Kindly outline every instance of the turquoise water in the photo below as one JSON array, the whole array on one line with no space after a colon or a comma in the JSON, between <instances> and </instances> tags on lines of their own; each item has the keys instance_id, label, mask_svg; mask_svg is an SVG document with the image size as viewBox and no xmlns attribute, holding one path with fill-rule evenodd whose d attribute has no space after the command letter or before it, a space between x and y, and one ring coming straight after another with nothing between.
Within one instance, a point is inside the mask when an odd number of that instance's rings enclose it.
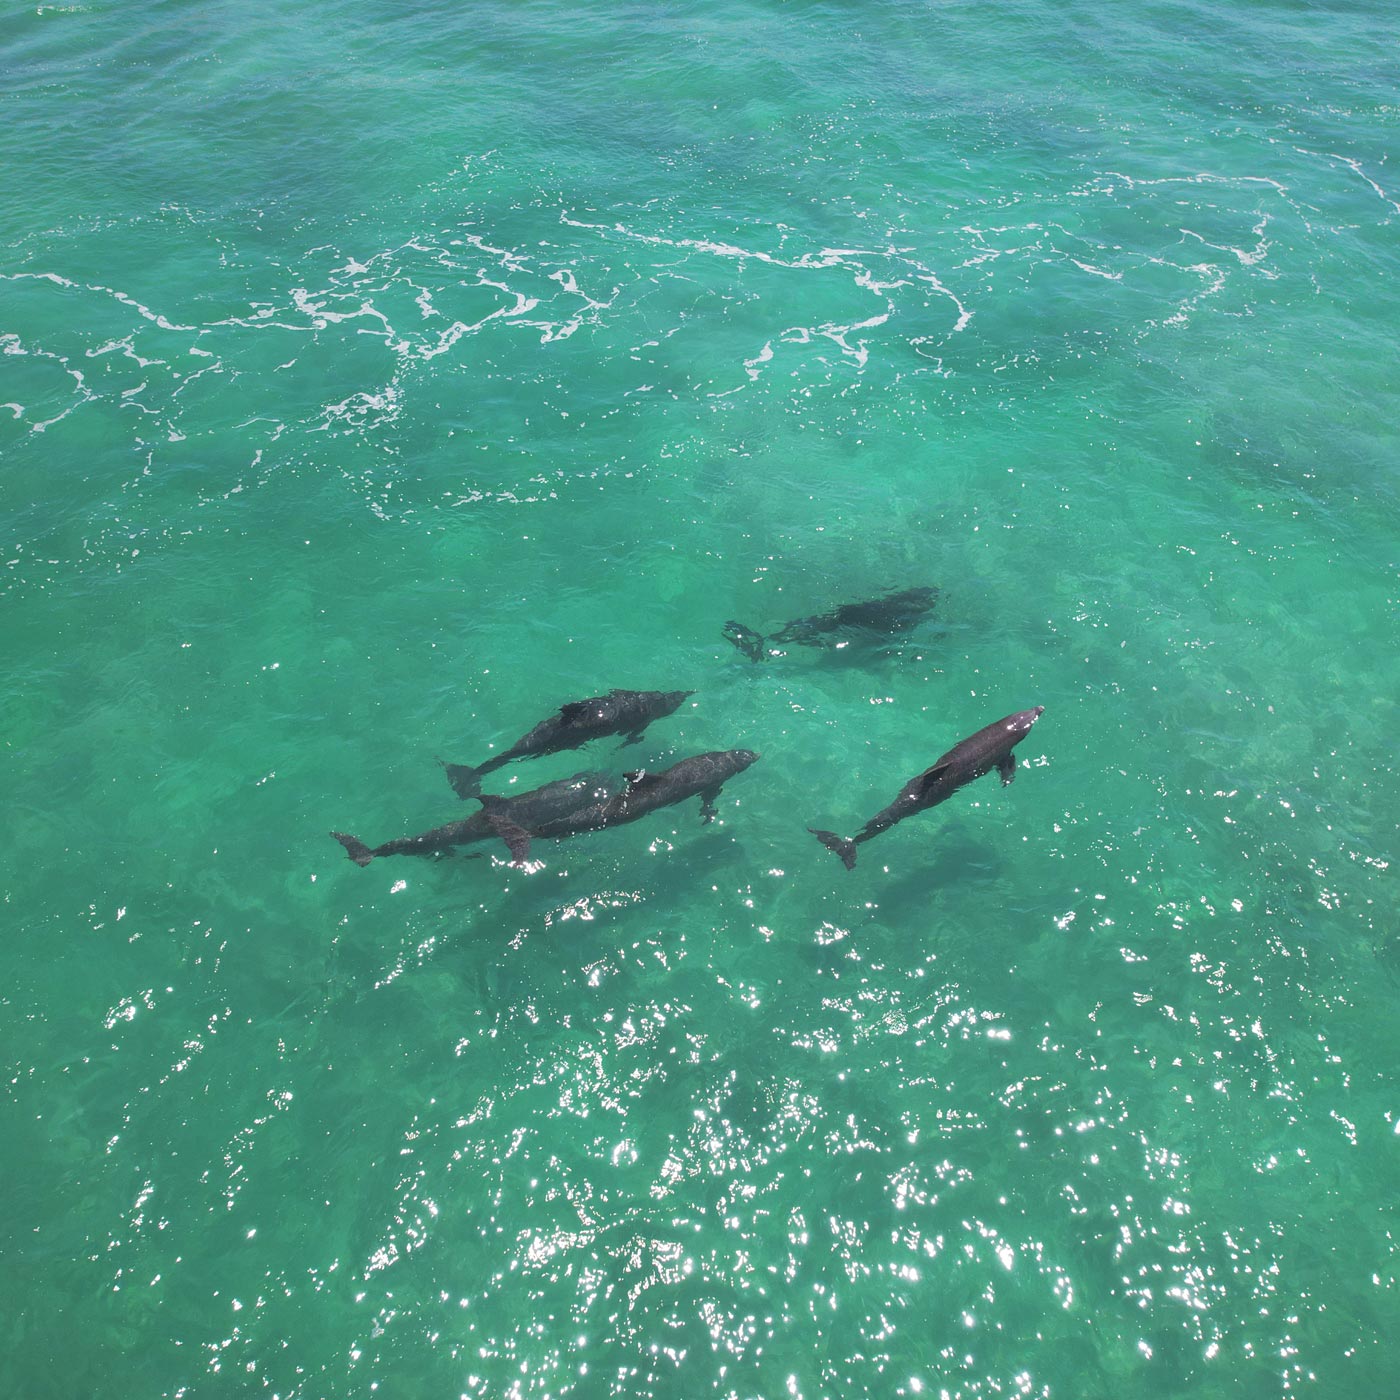
<instances>
[{"instance_id":1,"label":"turquoise water","mask_svg":"<svg viewBox=\"0 0 1400 1400\"><path fill-rule=\"evenodd\" d=\"M199 6L142 1L34 7L5 19L0 297L5 807L0 1379L8 1396L992 1396L1385 1396L1395 1386L1400 1116L1394 716L1400 559L1394 340L1400 319L1394 26L1378 4L832 3ZM695 689L693 701L620 755L610 743L504 770L497 790L741 745L762 753L702 828L695 805L542 850L539 870L480 859L346 861L329 828L380 841L465 815L433 759L478 762L565 701L618 687ZM850 875L803 828L854 829L961 736L1027 705L1046 706L1010 789L989 778L867 845ZM922 584L943 589L935 620L900 640L750 663L719 636L730 617L765 630L836 604Z\"/></svg>"}]
</instances>

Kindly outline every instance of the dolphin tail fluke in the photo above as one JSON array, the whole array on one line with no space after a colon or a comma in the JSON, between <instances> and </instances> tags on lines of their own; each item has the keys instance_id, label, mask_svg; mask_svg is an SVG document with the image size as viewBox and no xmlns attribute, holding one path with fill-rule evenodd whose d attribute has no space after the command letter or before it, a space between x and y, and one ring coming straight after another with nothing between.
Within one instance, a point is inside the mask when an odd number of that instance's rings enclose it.
<instances>
[{"instance_id":1,"label":"dolphin tail fluke","mask_svg":"<svg viewBox=\"0 0 1400 1400\"><path fill-rule=\"evenodd\" d=\"M807 828L828 849L839 855L846 869L851 870L855 867L857 849L855 841L828 831Z\"/></svg>"},{"instance_id":2,"label":"dolphin tail fluke","mask_svg":"<svg viewBox=\"0 0 1400 1400\"><path fill-rule=\"evenodd\" d=\"M350 857L357 865L363 867L368 865L373 857L373 851L355 836L339 832L329 833L343 846Z\"/></svg>"},{"instance_id":3,"label":"dolphin tail fluke","mask_svg":"<svg viewBox=\"0 0 1400 1400\"><path fill-rule=\"evenodd\" d=\"M763 636L741 623L731 620L724 625L723 635L754 662L763 661L765 654L765 642Z\"/></svg>"},{"instance_id":4,"label":"dolphin tail fluke","mask_svg":"<svg viewBox=\"0 0 1400 1400\"><path fill-rule=\"evenodd\" d=\"M464 800L478 795L482 774L481 770L472 766L449 763L439 758L439 762L442 766L446 776L455 793Z\"/></svg>"}]
</instances>

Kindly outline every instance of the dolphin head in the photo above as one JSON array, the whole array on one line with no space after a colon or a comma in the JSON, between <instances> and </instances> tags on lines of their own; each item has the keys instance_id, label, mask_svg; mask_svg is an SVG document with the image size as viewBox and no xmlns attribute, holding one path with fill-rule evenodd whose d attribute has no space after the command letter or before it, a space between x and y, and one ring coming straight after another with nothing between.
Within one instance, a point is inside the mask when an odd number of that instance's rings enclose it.
<instances>
[{"instance_id":1,"label":"dolphin head","mask_svg":"<svg viewBox=\"0 0 1400 1400\"><path fill-rule=\"evenodd\" d=\"M1006 722L1006 728L1010 731L1020 734L1026 733L1038 720L1044 712L1044 706L1036 706L1030 709L1019 712L1009 717Z\"/></svg>"},{"instance_id":2,"label":"dolphin head","mask_svg":"<svg viewBox=\"0 0 1400 1400\"><path fill-rule=\"evenodd\" d=\"M912 606L921 607L929 607L936 603L939 597L939 589L935 587L917 587L904 590L901 594L893 595Z\"/></svg>"},{"instance_id":3,"label":"dolphin head","mask_svg":"<svg viewBox=\"0 0 1400 1400\"><path fill-rule=\"evenodd\" d=\"M759 759L760 755L747 749L737 749L739 750L728 751L724 756L727 760L733 774L741 773Z\"/></svg>"},{"instance_id":4,"label":"dolphin head","mask_svg":"<svg viewBox=\"0 0 1400 1400\"><path fill-rule=\"evenodd\" d=\"M658 697L659 703L658 707L660 715L668 715L672 713L691 696L696 692L689 690L682 690L670 692L661 692Z\"/></svg>"}]
</instances>

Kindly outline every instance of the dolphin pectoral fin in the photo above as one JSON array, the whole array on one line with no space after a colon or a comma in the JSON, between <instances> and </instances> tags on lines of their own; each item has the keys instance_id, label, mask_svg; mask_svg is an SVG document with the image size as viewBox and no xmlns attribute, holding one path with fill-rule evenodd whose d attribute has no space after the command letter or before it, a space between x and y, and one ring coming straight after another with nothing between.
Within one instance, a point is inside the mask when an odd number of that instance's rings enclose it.
<instances>
[{"instance_id":1,"label":"dolphin pectoral fin","mask_svg":"<svg viewBox=\"0 0 1400 1400\"><path fill-rule=\"evenodd\" d=\"M363 867L368 865L373 857L373 852L362 841L351 835L334 831L329 834L342 845L351 859L359 866Z\"/></svg>"},{"instance_id":2,"label":"dolphin pectoral fin","mask_svg":"<svg viewBox=\"0 0 1400 1400\"><path fill-rule=\"evenodd\" d=\"M845 867L849 871L855 867L857 850L855 841L824 830L808 828L809 832L815 836L828 849L839 855Z\"/></svg>"},{"instance_id":3,"label":"dolphin pectoral fin","mask_svg":"<svg viewBox=\"0 0 1400 1400\"><path fill-rule=\"evenodd\" d=\"M1014 753L1008 755L997 764L997 770L1000 776L1003 787L1010 785L1014 779L1016 770L1016 757Z\"/></svg>"},{"instance_id":4,"label":"dolphin pectoral fin","mask_svg":"<svg viewBox=\"0 0 1400 1400\"><path fill-rule=\"evenodd\" d=\"M618 747L624 747L641 742L643 738L643 731L634 731L626 736Z\"/></svg>"},{"instance_id":5,"label":"dolphin pectoral fin","mask_svg":"<svg viewBox=\"0 0 1400 1400\"><path fill-rule=\"evenodd\" d=\"M701 793L701 824L708 824L713 821L718 814L718 810L715 804L722 790L719 786Z\"/></svg>"},{"instance_id":6,"label":"dolphin pectoral fin","mask_svg":"<svg viewBox=\"0 0 1400 1400\"><path fill-rule=\"evenodd\" d=\"M522 864L528 859L531 841L529 833L506 816L487 808L488 819L492 828L509 848L512 864Z\"/></svg>"}]
</instances>

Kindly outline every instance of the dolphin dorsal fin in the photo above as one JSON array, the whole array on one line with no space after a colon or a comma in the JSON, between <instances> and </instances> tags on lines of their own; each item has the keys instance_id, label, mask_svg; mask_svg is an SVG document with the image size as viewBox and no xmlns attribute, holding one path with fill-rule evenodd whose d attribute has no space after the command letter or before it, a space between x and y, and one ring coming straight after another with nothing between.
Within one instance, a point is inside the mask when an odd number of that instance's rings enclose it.
<instances>
[{"instance_id":1,"label":"dolphin dorsal fin","mask_svg":"<svg viewBox=\"0 0 1400 1400\"><path fill-rule=\"evenodd\" d=\"M560 706L559 716L566 721L573 722L583 717L589 711L589 702L581 701L573 701Z\"/></svg>"},{"instance_id":2,"label":"dolphin dorsal fin","mask_svg":"<svg viewBox=\"0 0 1400 1400\"><path fill-rule=\"evenodd\" d=\"M920 791L926 791L946 775L951 765L947 760L940 762L921 775L919 781Z\"/></svg>"},{"instance_id":3,"label":"dolphin dorsal fin","mask_svg":"<svg viewBox=\"0 0 1400 1400\"><path fill-rule=\"evenodd\" d=\"M642 792L649 790L657 784L662 775L643 769L624 774L627 785L621 796L624 801L635 797Z\"/></svg>"}]
</instances>

